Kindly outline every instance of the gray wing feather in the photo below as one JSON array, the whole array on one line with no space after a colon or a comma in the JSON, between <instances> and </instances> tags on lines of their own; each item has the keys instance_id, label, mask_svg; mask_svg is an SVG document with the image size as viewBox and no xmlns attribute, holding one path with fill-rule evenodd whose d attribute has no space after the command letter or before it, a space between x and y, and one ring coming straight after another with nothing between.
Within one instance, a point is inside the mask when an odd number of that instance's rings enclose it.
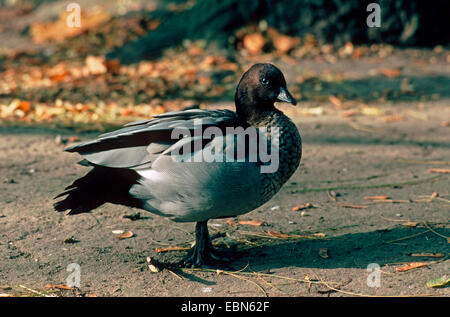
<instances>
[{"instance_id":1,"label":"gray wing feather","mask_svg":"<svg viewBox=\"0 0 450 317\"><path fill-rule=\"evenodd\" d=\"M191 109L193 110L178 111L166 113L154 116L152 119L135 122L127 125L123 128L118 130L100 135L97 139L85 142L66 148L65 151L72 152L79 152L89 163L108 167L135 168L143 164L147 164L153 162L158 155L168 154L167 149L173 146L173 149L178 149L187 141L183 140L172 139L171 132L176 128L180 128L192 130L200 123L204 126L214 126L229 123L231 125L237 120L237 116L234 112L227 110L211 110Z\"/></svg>"}]
</instances>

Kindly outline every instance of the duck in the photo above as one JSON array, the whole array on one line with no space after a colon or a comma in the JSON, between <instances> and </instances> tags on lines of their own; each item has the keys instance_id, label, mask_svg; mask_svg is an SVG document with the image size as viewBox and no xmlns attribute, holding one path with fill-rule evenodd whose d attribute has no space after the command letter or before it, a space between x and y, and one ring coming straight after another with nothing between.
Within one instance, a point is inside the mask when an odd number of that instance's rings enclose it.
<instances>
[{"instance_id":1,"label":"duck","mask_svg":"<svg viewBox=\"0 0 450 317\"><path fill-rule=\"evenodd\" d=\"M289 103L295 106L297 102L288 89L284 75L275 65L268 63L256 63L242 75L235 92L235 111L224 109L194 109L175 111L154 115L149 119L130 123L117 130L100 135L96 139L83 142L67 147L64 151L81 155L80 165L92 167L86 175L76 180L54 199L65 198L54 203L54 209L59 212L68 211L68 216L92 211L105 203L117 204L142 209L177 222L195 222L195 243L182 262L186 267L200 267L227 260L213 247L206 223L212 219L235 217L253 211L267 202L274 196L298 168L302 155L302 139L294 122L274 105L279 102Z\"/></svg>"}]
</instances>

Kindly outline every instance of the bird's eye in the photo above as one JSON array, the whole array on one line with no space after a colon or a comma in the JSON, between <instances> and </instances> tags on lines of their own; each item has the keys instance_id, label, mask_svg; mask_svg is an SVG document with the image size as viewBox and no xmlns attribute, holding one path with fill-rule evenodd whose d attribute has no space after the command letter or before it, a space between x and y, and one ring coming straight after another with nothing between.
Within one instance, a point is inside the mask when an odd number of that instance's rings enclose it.
<instances>
[{"instance_id":1,"label":"bird's eye","mask_svg":"<svg viewBox=\"0 0 450 317\"><path fill-rule=\"evenodd\" d=\"M269 80L268 79L264 77L264 78L261 79L261 83L265 85L269 84Z\"/></svg>"}]
</instances>

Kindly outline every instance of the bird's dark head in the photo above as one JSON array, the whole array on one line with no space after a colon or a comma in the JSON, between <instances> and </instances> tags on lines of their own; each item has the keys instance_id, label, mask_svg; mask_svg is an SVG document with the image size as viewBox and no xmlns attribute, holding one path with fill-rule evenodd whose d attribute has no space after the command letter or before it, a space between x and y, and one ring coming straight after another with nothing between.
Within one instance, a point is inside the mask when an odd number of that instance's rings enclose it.
<instances>
[{"instance_id":1,"label":"bird's dark head","mask_svg":"<svg viewBox=\"0 0 450 317\"><path fill-rule=\"evenodd\" d=\"M271 64L265 63L259 63L252 66L242 77L238 85L235 97L237 114L246 116L246 114L260 111L261 110L269 110L274 109L274 102L287 102L296 105L296 101L287 88L286 81L283 74L278 68Z\"/></svg>"}]
</instances>

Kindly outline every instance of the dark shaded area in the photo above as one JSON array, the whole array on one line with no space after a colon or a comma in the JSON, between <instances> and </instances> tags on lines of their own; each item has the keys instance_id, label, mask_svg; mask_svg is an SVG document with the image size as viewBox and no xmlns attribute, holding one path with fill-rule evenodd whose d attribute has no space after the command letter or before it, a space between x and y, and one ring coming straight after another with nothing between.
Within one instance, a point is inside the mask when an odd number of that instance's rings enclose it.
<instances>
[{"instance_id":1,"label":"dark shaded area","mask_svg":"<svg viewBox=\"0 0 450 317\"><path fill-rule=\"evenodd\" d=\"M152 18L161 20L162 24L158 28L135 41L109 52L108 58L118 58L124 63L134 63L144 59L150 59L158 56L164 48L179 44L185 39L204 39L210 42L216 42L222 46L233 45L229 41L231 35L238 29L251 24L256 24L263 20L283 33L295 36L303 36L311 33L322 43L331 43L342 45L349 41L356 44L367 43L387 43L406 46L420 46L449 45L450 39L446 34L450 5L449 1L435 1L431 3L419 0L383 0L377 1L381 8L381 26L371 28L366 25L367 16L372 12L367 12L367 6L373 0L285 0L279 1L263 0L198 0L194 6L180 12L170 12L162 10L149 13Z\"/></svg>"},{"instance_id":2,"label":"dark shaded area","mask_svg":"<svg viewBox=\"0 0 450 317\"><path fill-rule=\"evenodd\" d=\"M411 257L410 254L425 252L445 254L448 250L447 243L443 238L431 232L425 233L399 242L403 243L391 243L395 240L426 231L426 228L402 228L398 227L391 230L379 230L371 232L357 233L351 233L324 240L307 240L291 242L278 243L250 249L248 255L242 255L242 261L249 262L252 268L256 270L272 269L292 266L316 268L366 268L371 263L376 263L382 266L391 263L418 261L430 261L428 257ZM329 249L329 258L323 259L317 254L321 248ZM440 228L435 231L447 236L450 234L450 229Z\"/></svg>"}]
</instances>

